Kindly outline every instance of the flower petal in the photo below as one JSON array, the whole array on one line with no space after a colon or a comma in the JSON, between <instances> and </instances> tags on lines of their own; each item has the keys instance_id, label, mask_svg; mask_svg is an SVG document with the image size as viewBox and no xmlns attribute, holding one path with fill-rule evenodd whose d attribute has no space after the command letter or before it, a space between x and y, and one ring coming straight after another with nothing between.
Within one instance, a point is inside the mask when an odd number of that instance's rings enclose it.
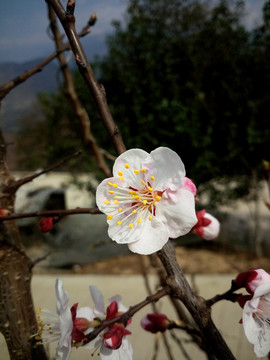
<instances>
[{"instance_id":1,"label":"flower petal","mask_svg":"<svg viewBox=\"0 0 270 360\"><path fill-rule=\"evenodd\" d=\"M96 315L94 313L93 309L89 307L82 307L78 309L76 316L78 318L85 318L90 321L92 321Z\"/></svg>"},{"instance_id":2,"label":"flower petal","mask_svg":"<svg viewBox=\"0 0 270 360\"><path fill-rule=\"evenodd\" d=\"M185 168L183 163L177 153L170 149L166 147L159 147L150 153L150 155L145 160L142 165L148 170L147 173L149 177L154 176L155 180L154 189L157 191L162 191L168 188L175 190L182 185L182 182L185 175Z\"/></svg>"},{"instance_id":3,"label":"flower petal","mask_svg":"<svg viewBox=\"0 0 270 360\"><path fill-rule=\"evenodd\" d=\"M94 312L96 313L105 314L105 311L104 298L102 294L98 289L96 286L91 285L90 288L91 295L95 306Z\"/></svg>"},{"instance_id":4,"label":"flower petal","mask_svg":"<svg viewBox=\"0 0 270 360\"><path fill-rule=\"evenodd\" d=\"M156 252L160 250L167 242L169 238L168 228L162 223L154 216L150 222L147 218L144 222L144 226L142 227L142 231L138 240L134 242L129 243L128 246L132 252L137 253L144 255L148 255Z\"/></svg>"},{"instance_id":5,"label":"flower petal","mask_svg":"<svg viewBox=\"0 0 270 360\"><path fill-rule=\"evenodd\" d=\"M174 238L187 234L193 227L197 223L197 219L195 209L195 200L194 195L189 191L181 188L175 191L168 190L164 192L161 200L158 204L156 208L156 216L168 227L169 237Z\"/></svg>"},{"instance_id":6,"label":"flower petal","mask_svg":"<svg viewBox=\"0 0 270 360\"><path fill-rule=\"evenodd\" d=\"M141 177L142 173L140 171L142 168L142 162L150 155L146 151L139 149L130 149L122 154L117 158L113 167L113 174L115 178L119 177L119 172L123 174L124 181L125 181L131 186L137 188L141 185ZM134 170L139 170L138 176L134 172Z\"/></svg>"},{"instance_id":7,"label":"flower petal","mask_svg":"<svg viewBox=\"0 0 270 360\"><path fill-rule=\"evenodd\" d=\"M71 351L71 344L70 347L61 346L61 347L59 346L57 347L56 352L55 360L65 360L69 359Z\"/></svg>"},{"instance_id":8,"label":"flower petal","mask_svg":"<svg viewBox=\"0 0 270 360\"><path fill-rule=\"evenodd\" d=\"M69 298L68 294L63 288L63 283L61 279L56 279L55 289L56 293L57 301L56 307L57 305L57 313L60 314L62 310L68 307L69 305Z\"/></svg>"},{"instance_id":9,"label":"flower petal","mask_svg":"<svg viewBox=\"0 0 270 360\"><path fill-rule=\"evenodd\" d=\"M122 344L120 348L116 350L112 350L107 348L103 345L101 346L100 355L101 360L132 360L133 356L133 350L131 345L125 336L124 338L123 336L122 343Z\"/></svg>"}]
</instances>

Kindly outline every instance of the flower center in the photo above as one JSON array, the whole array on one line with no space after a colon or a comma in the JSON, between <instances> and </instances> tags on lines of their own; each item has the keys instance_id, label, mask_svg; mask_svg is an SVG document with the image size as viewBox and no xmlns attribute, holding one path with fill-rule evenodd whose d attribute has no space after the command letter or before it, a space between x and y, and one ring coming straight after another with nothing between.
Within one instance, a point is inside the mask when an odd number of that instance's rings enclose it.
<instances>
[{"instance_id":1,"label":"flower center","mask_svg":"<svg viewBox=\"0 0 270 360\"><path fill-rule=\"evenodd\" d=\"M124 222L131 230L135 224L139 224L146 220L151 221L155 215L157 202L161 200L163 192L154 190L155 186L155 176L148 174L148 170L144 168L132 170L129 164L125 164L123 171L118 171L119 178L117 183L108 182L108 196L104 202L107 205L111 208L113 208L111 213L107 217L108 220L116 220L116 225L121 226ZM128 171L129 173L129 179L131 174L134 179L133 185L129 186L125 181L124 173ZM123 186L121 186L121 182L123 182Z\"/></svg>"}]
</instances>

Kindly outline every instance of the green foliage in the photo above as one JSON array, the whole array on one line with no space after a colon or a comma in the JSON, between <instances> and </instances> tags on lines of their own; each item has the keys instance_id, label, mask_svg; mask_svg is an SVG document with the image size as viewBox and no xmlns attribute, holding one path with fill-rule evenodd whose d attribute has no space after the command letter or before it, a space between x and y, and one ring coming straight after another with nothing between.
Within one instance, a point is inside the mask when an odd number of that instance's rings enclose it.
<instances>
[{"instance_id":1,"label":"green foliage","mask_svg":"<svg viewBox=\"0 0 270 360\"><path fill-rule=\"evenodd\" d=\"M250 174L251 170L258 167L262 159L267 156L270 137L269 128L269 107L270 93L268 44L263 33L248 32L241 24L243 7L243 2L220 1L215 7L209 8L202 1L158 0L131 0L126 19L126 25L115 22L115 33L108 38L109 55L100 62L102 81L105 85L109 102L114 117L120 125L128 147L141 147L149 151L160 145L167 145L177 151L184 161L189 174L199 183L220 177Z\"/></svg>"},{"instance_id":2,"label":"green foliage","mask_svg":"<svg viewBox=\"0 0 270 360\"><path fill-rule=\"evenodd\" d=\"M270 132L269 126L270 108L270 27L269 2L264 7L264 25L260 28L249 31L242 26L243 20L244 3L240 1L218 1L211 8L206 1L186 0L130 0L124 23L114 22L114 34L108 37L108 55L96 62L95 69L100 83L104 84L108 101L114 118L120 128L127 148L138 147L150 151L159 146L168 146L176 151L182 158L186 166L188 175L198 184L204 184L213 179L225 178L226 183L231 179L242 178L241 184L229 191L230 196L245 196L249 191L251 174L260 168L262 159L269 160L269 150ZM39 140L48 162L57 157L61 157L78 145L78 124L68 103L64 97L64 86L56 95L43 95L40 99L46 121L39 123L42 135ZM94 103L78 71L74 76L78 93L90 116L93 132L100 146L108 150L113 151L106 133L102 126Z\"/></svg>"}]
</instances>

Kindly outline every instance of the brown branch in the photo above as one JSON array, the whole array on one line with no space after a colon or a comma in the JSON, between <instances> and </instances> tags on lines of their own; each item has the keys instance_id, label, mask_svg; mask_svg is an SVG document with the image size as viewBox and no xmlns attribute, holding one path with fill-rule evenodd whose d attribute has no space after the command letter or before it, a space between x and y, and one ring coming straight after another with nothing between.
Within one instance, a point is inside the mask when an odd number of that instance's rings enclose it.
<instances>
[{"instance_id":1,"label":"brown branch","mask_svg":"<svg viewBox=\"0 0 270 360\"><path fill-rule=\"evenodd\" d=\"M46 0L47 3L52 6L64 29L68 38L73 52L75 57L78 68L84 79L95 100L102 120L105 128L106 128L111 138L116 151L118 155L122 153L126 150L125 146L118 128L114 122L107 103L106 97L103 91L100 87L95 78L91 67L87 59L83 49L78 35L75 28L75 17L72 15L66 12L61 4L59 0Z\"/></svg>"},{"instance_id":2,"label":"brown branch","mask_svg":"<svg viewBox=\"0 0 270 360\"><path fill-rule=\"evenodd\" d=\"M213 355L220 360L235 360L235 358L222 337L211 319L211 313L204 300L204 299L195 295L189 285L180 267L177 262L175 255L175 252L172 241L168 241L166 245L157 253L168 274L167 283L171 288L171 294L182 301L194 319L200 330L202 339L208 353Z\"/></svg>"},{"instance_id":3,"label":"brown branch","mask_svg":"<svg viewBox=\"0 0 270 360\"><path fill-rule=\"evenodd\" d=\"M65 163L71 159L80 155L81 155L81 151L76 151L76 152L72 154L67 156L61 160L54 164L50 166L45 169L35 173L29 176L23 178L16 181L11 182L13 183L8 184L8 188L10 192L16 192L18 188L25 184L30 182L36 178L55 169L60 167Z\"/></svg>"},{"instance_id":4,"label":"brown branch","mask_svg":"<svg viewBox=\"0 0 270 360\"><path fill-rule=\"evenodd\" d=\"M69 42L64 44L62 48L58 51L53 52L53 53L31 69L28 70L21 74L17 77L7 82L0 86L0 101L14 88L20 84L24 82L29 78L35 74L41 71L48 64L57 57L59 53L63 53L65 51L70 50L70 46ZM94 25L93 18L96 15L92 14L87 24L78 35L78 36L83 37L86 35L90 33L89 27Z\"/></svg>"},{"instance_id":5,"label":"brown branch","mask_svg":"<svg viewBox=\"0 0 270 360\"><path fill-rule=\"evenodd\" d=\"M161 298L169 294L170 292L170 288L169 286L165 286L165 287L155 293L155 294L147 296L146 299L135 305L130 307L128 311L127 311L121 315L111 320L106 320L102 322L102 324L93 331L87 335L86 336L89 342L93 340L95 338L104 330L109 326L114 324L115 323L123 323L126 327L126 323L127 325L129 319L131 318L140 310L151 303L157 301Z\"/></svg>"},{"instance_id":6,"label":"brown branch","mask_svg":"<svg viewBox=\"0 0 270 360\"><path fill-rule=\"evenodd\" d=\"M61 217L69 215L84 214L102 214L102 212L97 208L75 208L77 209L59 210L50 210L34 212L17 214L13 213L8 216L0 218L0 223L6 221L15 220L23 218L36 217L48 217L59 216Z\"/></svg>"},{"instance_id":7,"label":"brown branch","mask_svg":"<svg viewBox=\"0 0 270 360\"><path fill-rule=\"evenodd\" d=\"M59 61L66 85L66 94L72 105L76 116L79 121L81 129L82 137L85 144L92 152L96 158L99 169L103 172L106 177L110 177L112 176L111 172L106 163L103 154L100 150L93 135L91 131L90 119L86 110L81 103L76 91L73 79L66 60L64 54L59 51L63 48L62 37L58 28L56 19L56 15L54 11L50 5L48 5L48 13L50 21L50 27L53 34L56 47L58 54L58 61Z\"/></svg>"}]
</instances>

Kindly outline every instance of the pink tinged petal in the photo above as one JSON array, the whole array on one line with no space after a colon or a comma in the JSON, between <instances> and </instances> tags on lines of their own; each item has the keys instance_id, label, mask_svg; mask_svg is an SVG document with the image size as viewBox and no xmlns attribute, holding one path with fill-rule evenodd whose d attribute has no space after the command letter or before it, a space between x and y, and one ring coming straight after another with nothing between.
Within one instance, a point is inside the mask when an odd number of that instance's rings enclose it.
<instances>
[{"instance_id":1,"label":"pink tinged petal","mask_svg":"<svg viewBox=\"0 0 270 360\"><path fill-rule=\"evenodd\" d=\"M158 220L156 216L154 216L150 222L147 218L144 222L140 238L137 241L129 243L128 246L132 252L137 253L144 255L148 255L158 251L166 244L169 238L169 233L167 228L162 222Z\"/></svg>"},{"instance_id":2,"label":"pink tinged petal","mask_svg":"<svg viewBox=\"0 0 270 360\"><path fill-rule=\"evenodd\" d=\"M189 190L179 189L175 191L168 190L164 192L161 200L158 205L156 209L156 215L168 229L169 237L174 238L187 234L194 226L197 222L197 218L195 210L195 201L194 196Z\"/></svg>"},{"instance_id":3,"label":"pink tinged petal","mask_svg":"<svg viewBox=\"0 0 270 360\"><path fill-rule=\"evenodd\" d=\"M90 289L91 295L94 303L95 305L95 310L94 308L95 313L105 314L104 298L102 294L98 289L98 288L92 285L91 284Z\"/></svg>"},{"instance_id":4,"label":"pink tinged petal","mask_svg":"<svg viewBox=\"0 0 270 360\"><path fill-rule=\"evenodd\" d=\"M206 213L204 217L204 219L206 219L210 221L211 222L207 225L203 227L204 232L203 233L202 238L206 240L212 240L219 236L220 229L220 224L218 220L210 214Z\"/></svg>"},{"instance_id":5,"label":"pink tinged petal","mask_svg":"<svg viewBox=\"0 0 270 360\"><path fill-rule=\"evenodd\" d=\"M195 185L192 180L186 177L183 178L183 183L181 187L181 189L189 190L196 198L197 195L197 189Z\"/></svg>"},{"instance_id":6,"label":"pink tinged petal","mask_svg":"<svg viewBox=\"0 0 270 360\"><path fill-rule=\"evenodd\" d=\"M119 349L115 350L109 349L107 348L103 345L101 346L100 355L101 360L132 360L133 358L133 350L131 345L125 336L124 338L123 336L122 343L122 344Z\"/></svg>"},{"instance_id":7,"label":"pink tinged petal","mask_svg":"<svg viewBox=\"0 0 270 360\"><path fill-rule=\"evenodd\" d=\"M143 163L143 168L147 169L148 176L154 176L155 180L154 185L154 190L158 191L162 191L168 188L175 190L182 185L183 179L185 175L185 168L183 163L177 153L168 148L164 147L159 147L150 153Z\"/></svg>"},{"instance_id":8,"label":"pink tinged petal","mask_svg":"<svg viewBox=\"0 0 270 360\"><path fill-rule=\"evenodd\" d=\"M257 270L253 270L253 277L249 278L248 279L246 286L247 290L248 291L252 293L255 292L256 288L261 285L265 283L270 283L270 274L269 274L265 271L262 269L255 269Z\"/></svg>"}]
</instances>

